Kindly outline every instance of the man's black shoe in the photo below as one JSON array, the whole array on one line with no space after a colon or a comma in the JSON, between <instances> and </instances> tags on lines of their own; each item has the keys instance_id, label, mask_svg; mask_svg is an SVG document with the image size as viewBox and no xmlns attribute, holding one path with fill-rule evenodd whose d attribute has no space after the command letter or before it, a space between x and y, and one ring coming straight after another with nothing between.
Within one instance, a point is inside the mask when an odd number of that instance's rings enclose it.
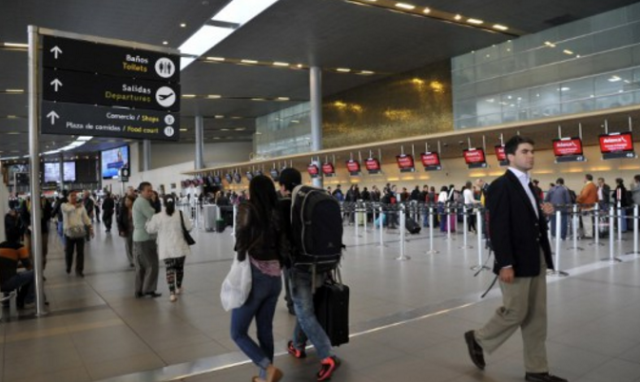
<instances>
[{"instance_id":1,"label":"man's black shoe","mask_svg":"<svg viewBox=\"0 0 640 382\"><path fill-rule=\"evenodd\" d=\"M82 271L77 271L76 274L78 277L84 278L84 275Z\"/></svg>"},{"instance_id":2,"label":"man's black shoe","mask_svg":"<svg viewBox=\"0 0 640 382\"><path fill-rule=\"evenodd\" d=\"M464 336L467 344L469 355L472 361L479 369L484 370L486 365L484 360L483 351L482 349L475 339L474 335L474 331L467 331Z\"/></svg>"},{"instance_id":3,"label":"man's black shoe","mask_svg":"<svg viewBox=\"0 0 640 382\"><path fill-rule=\"evenodd\" d=\"M153 292L149 292L145 294L150 298L156 298L162 296L162 294L161 293Z\"/></svg>"},{"instance_id":4,"label":"man's black shoe","mask_svg":"<svg viewBox=\"0 0 640 382\"><path fill-rule=\"evenodd\" d=\"M143 297L143 293L139 292L136 292L135 294L135 298L141 298Z\"/></svg>"},{"instance_id":5,"label":"man's black shoe","mask_svg":"<svg viewBox=\"0 0 640 382\"><path fill-rule=\"evenodd\" d=\"M526 381L535 382L567 382L567 380L550 374L548 373L526 373L525 375L525 379Z\"/></svg>"}]
</instances>

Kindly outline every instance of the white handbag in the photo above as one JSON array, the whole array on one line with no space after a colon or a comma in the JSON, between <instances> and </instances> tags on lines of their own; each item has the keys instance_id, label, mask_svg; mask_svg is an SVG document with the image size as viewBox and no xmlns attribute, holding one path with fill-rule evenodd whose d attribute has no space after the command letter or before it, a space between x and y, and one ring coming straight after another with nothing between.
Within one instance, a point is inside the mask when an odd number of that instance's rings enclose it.
<instances>
[{"instance_id":1,"label":"white handbag","mask_svg":"<svg viewBox=\"0 0 640 382\"><path fill-rule=\"evenodd\" d=\"M242 306L246 301L252 288L252 274L250 261L247 255L244 261L241 262L235 257L229 272L222 283L220 295L222 305L225 311L229 311Z\"/></svg>"}]
</instances>

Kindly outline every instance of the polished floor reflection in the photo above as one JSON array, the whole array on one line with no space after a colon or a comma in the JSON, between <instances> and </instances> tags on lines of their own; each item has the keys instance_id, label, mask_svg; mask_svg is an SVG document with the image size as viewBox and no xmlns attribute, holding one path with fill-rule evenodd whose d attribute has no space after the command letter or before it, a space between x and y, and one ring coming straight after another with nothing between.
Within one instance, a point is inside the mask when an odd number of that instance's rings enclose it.
<instances>
[{"instance_id":1,"label":"polished floor reflection","mask_svg":"<svg viewBox=\"0 0 640 382\"><path fill-rule=\"evenodd\" d=\"M250 381L256 370L238 351L228 334L229 315L219 304L219 286L230 265L233 243L230 229L221 234L198 231L194 236L197 242L186 265L185 294L175 303L170 302L165 280L160 278L159 290L164 295L157 299L135 299L133 295L133 273L127 262L122 239L101 229L96 238L87 245L85 279L65 274L62 251L56 237L52 235L45 287L50 304L50 314L41 318L23 317L18 321L0 324L0 382L29 381L65 382L98 381ZM433 243L438 254L427 254L430 244L427 230L418 236L407 236L406 253L411 260L398 261L400 236L395 229L384 233L385 246L380 246L378 230L347 227L345 233L348 247L342 271L343 279L351 288L351 343L337 349L337 354L345 361L333 379L339 381L523 381L522 355L519 335L515 336L495 354L488 357L487 371L479 372L468 359L462 333L483 324L499 304L500 296L496 288L484 299L479 298L494 277L488 272L481 272L476 278L471 268L478 265L476 235L469 236L470 249L462 249L462 235L457 233L448 238L437 233ZM608 241L602 246L579 243L584 250L569 250L571 242L562 242L561 263L569 277L549 276L549 357L553 372L573 381L640 381L640 332L637 327L640 310L640 259L635 255L623 255L634 247L631 234L625 234L622 241L615 241L614 252L624 260L618 264L600 259L609 256ZM285 381L314 381L318 362L310 350L310 357L302 362L283 354L275 360L285 370ZM275 333L278 349L282 352L294 324L281 299L275 318Z\"/></svg>"}]
</instances>

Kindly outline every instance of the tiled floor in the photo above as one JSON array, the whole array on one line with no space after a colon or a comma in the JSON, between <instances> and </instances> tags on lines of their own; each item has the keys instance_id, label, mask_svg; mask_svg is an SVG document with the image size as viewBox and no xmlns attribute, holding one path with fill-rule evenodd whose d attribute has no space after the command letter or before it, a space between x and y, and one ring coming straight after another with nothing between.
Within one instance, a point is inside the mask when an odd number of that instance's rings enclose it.
<instances>
[{"instance_id":1,"label":"tiled floor","mask_svg":"<svg viewBox=\"0 0 640 382\"><path fill-rule=\"evenodd\" d=\"M88 245L84 279L66 275L60 244L52 234L46 288L51 313L44 317L0 324L0 382L30 381L75 382L109 380L114 382L175 380L196 381L250 381L256 370L238 351L228 334L229 316L219 304L219 286L230 265L233 241L230 231L220 234L197 231L192 255L187 261L185 280L186 293L175 303L169 302L165 280L161 276L158 290L164 293L162 298L138 300L133 297L133 274L124 255L124 244L118 236L101 231ZM500 295L496 288L483 301L479 297L493 279L488 271L475 278L470 268L478 264L476 235L469 236L470 249L460 249L463 243L461 234L454 234L450 240L437 233L433 244L440 253L429 255L428 230L417 236L407 236L406 253L412 259L398 262L400 236L394 231L384 234L387 247L380 247L378 231L349 228L344 231L348 247L342 271L343 279L351 288L350 320L353 337L350 343L335 350L344 362L334 379L338 381L523 381L521 341L517 334L494 354L487 357L488 369L480 373L468 360L462 333L483 324L500 304ZM640 259L634 255L621 256L632 248L632 234L626 234L623 241L615 243L615 254L623 259L622 264L600 260L609 255L608 241L603 247L580 243L584 250L567 250L573 242L562 243L561 264L570 277L549 276L549 355L552 371L573 381L602 382L640 381ZM307 360L297 361L283 354L275 362L286 372L285 381L313 381L318 364L312 350ZM278 351L282 351L295 322L281 301L275 317L275 333Z\"/></svg>"}]
</instances>

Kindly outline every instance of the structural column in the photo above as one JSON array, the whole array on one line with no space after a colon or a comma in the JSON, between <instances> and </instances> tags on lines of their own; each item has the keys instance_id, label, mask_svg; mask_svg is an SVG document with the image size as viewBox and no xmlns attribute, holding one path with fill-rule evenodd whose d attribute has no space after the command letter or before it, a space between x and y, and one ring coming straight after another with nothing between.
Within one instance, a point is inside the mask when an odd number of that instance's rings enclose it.
<instances>
[{"instance_id":1,"label":"structural column","mask_svg":"<svg viewBox=\"0 0 640 382\"><path fill-rule=\"evenodd\" d=\"M203 156L204 146L204 121L202 116L196 116L195 119L195 157L194 164L195 170L199 170L204 168L204 160Z\"/></svg>"},{"instance_id":2,"label":"structural column","mask_svg":"<svg viewBox=\"0 0 640 382\"><path fill-rule=\"evenodd\" d=\"M143 140L143 163L142 170L146 172L150 170L151 158L151 141L149 140Z\"/></svg>"},{"instance_id":3,"label":"structural column","mask_svg":"<svg viewBox=\"0 0 640 382\"><path fill-rule=\"evenodd\" d=\"M310 111L311 133L311 151L316 152L322 150L322 76L321 69L316 66L310 67ZM313 179L313 185L317 187L323 187L323 180L321 175ZM321 168L321 164L317 162L318 168Z\"/></svg>"},{"instance_id":4,"label":"structural column","mask_svg":"<svg viewBox=\"0 0 640 382\"><path fill-rule=\"evenodd\" d=\"M60 188L61 195L64 189L64 153L61 151L59 154L59 162Z\"/></svg>"}]
</instances>

